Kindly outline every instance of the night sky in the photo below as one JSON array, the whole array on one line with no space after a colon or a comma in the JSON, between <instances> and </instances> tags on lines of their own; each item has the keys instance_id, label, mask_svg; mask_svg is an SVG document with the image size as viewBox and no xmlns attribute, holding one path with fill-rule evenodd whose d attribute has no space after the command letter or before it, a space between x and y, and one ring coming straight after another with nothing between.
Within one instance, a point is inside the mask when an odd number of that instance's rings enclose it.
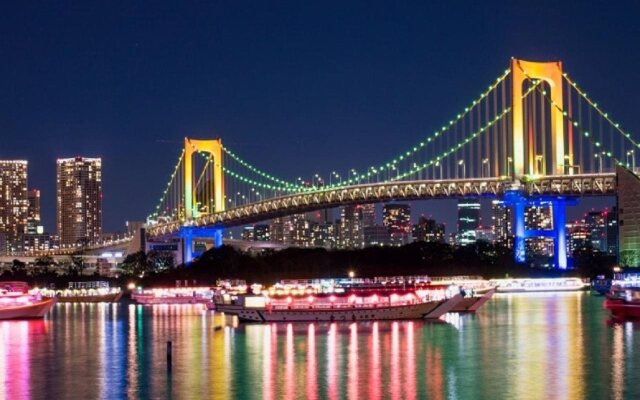
<instances>
[{"instance_id":1,"label":"night sky","mask_svg":"<svg viewBox=\"0 0 640 400\"><path fill-rule=\"evenodd\" d=\"M48 231L55 231L55 158L77 156L102 156L104 168L104 231L121 230L125 220L141 220L152 210L180 153L183 137L222 137L225 145L263 169L290 179L329 171L366 168L401 153L455 115L505 69L511 56L534 60L563 60L565 70L626 129L640 138L637 95L640 91L640 2L486 2L385 2L270 1L242 2L142 2L126 1L31 2L23 1L3 2L0 12L0 159L28 159L30 187L42 189L44 221ZM446 222L453 223L456 203L449 201L439 213ZM441 203L413 204L428 213Z\"/></svg>"}]
</instances>

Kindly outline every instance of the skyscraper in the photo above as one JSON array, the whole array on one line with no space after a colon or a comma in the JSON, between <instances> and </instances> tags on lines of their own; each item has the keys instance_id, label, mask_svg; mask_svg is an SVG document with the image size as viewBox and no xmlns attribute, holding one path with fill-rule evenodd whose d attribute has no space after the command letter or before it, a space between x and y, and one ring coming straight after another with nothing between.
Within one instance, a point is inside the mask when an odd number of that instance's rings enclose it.
<instances>
[{"instance_id":1,"label":"skyscraper","mask_svg":"<svg viewBox=\"0 0 640 400\"><path fill-rule=\"evenodd\" d=\"M512 209L506 206L504 202L500 200L492 200L492 208L493 232L495 241L509 248L513 248L513 239L512 216Z\"/></svg>"},{"instance_id":2,"label":"skyscraper","mask_svg":"<svg viewBox=\"0 0 640 400\"><path fill-rule=\"evenodd\" d=\"M100 158L91 158L77 157L57 160L57 229L61 245L74 245L84 241L91 242L98 240L102 232L102 167Z\"/></svg>"},{"instance_id":3,"label":"skyscraper","mask_svg":"<svg viewBox=\"0 0 640 400\"><path fill-rule=\"evenodd\" d=\"M434 219L428 218L421 216L418 221L414 228L414 237L416 241L433 242L444 242L445 238L445 226L441 223L437 223Z\"/></svg>"},{"instance_id":4,"label":"skyscraper","mask_svg":"<svg viewBox=\"0 0 640 400\"><path fill-rule=\"evenodd\" d=\"M27 195L27 169L28 165L27 161L21 160L0 160L0 253L10 253L20 250L22 235L25 233L27 221L29 201Z\"/></svg>"},{"instance_id":5,"label":"skyscraper","mask_svg":"<svg viewBox=\"0 0 640 400\"><path fill-rule=\"evenodd\" d=\"M26 228L26 234L32 234L43 233L42 228L40 224L41 220L40 191L36 189L33 189L28 191L27 195L28 201L28 208Z\"/></svg>"},{"instance_id":6,"label":"skyscraper","mask_svg":"<svg viewBox=\"0 0 640 400\"><path fill-rule=\"evenodd\" d=\"M349 248L360 248L364 247L364 234L362 222L362 207L358 205L349 205L341 208L340 211L339 247L344 249Z\"/></svg>"},{"instance_id":7,"label":"skyscraper","mask_svg":"<svg viewBox=\"0 0 640 400\"><path fill-rule=\"evenodd\" d=\"M383 224L387 229L390 235L390 240L392 245L400 246L410 242L412 230L411 217L411 210L409 204L385 204L383 208Z\"/></svg>"},{"instance_id":8,"label":"skyscraper","mask_svg":"<svg viewBox=\"0 0 640 400\"><path fill-rule=\"evenodd\" d=\"M376 222L376 205L372 203L367 204L360 205L362 212L362 224L364 228L369 227L375 226Z\"/></svg>"},{"instance_id":9,"label":"skyscraper","mask_svg":"<svg viewBox=\"0 0 640 400\"><path fill-rule=\"evenodd\" d=\"M476 230L479 226L480 214L480 200L477 198L466 198L458 200L458 244L463 245L473 244L476 240Z\"/></svg>"}]
</instances>

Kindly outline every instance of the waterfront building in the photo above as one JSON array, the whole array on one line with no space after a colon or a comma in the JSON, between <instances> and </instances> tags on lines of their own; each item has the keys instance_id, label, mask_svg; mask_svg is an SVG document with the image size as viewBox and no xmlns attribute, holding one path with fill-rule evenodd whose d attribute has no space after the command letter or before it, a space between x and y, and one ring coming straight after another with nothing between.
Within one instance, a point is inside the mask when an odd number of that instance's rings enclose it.
<instances>
[{"instance_id":1,"label":"waterfront building","mask_svg":"<svg viewBox=\"0 0 640 400\"><path fill-rule=\"evenodd\" d=\"M387 229L390 235L391 245L400 246L409 243L411 239L412 230L411 217L411 210L409 204L385 204L383 208L383 224Z\"/></svg>"},{"instance_id":2,"label":"waterfront building","mask_svg":"<svg viewBox=\"0 0 640 400\"><path fill-rule=\"evenodd\" d=\"M493 227L480 227L476 229L475 237L477 242L479 240L491 243L494 243L495 241L494 231Z\"/></svg>"},{"instance_id":3,"label":"waterfront building","mask_svg":"<svg viewBox=\"0 0 640 400\"><path fill-rule=\"evenodd\" d=\"M88 243L96 241L101 237L102 229L102 164L100 158L74 157L76 158L57 159L57 229L61 245L66 246L75 245L83 242Z\"/></svg>"},{"instance_id":4,"label":"waterfront building","mask_svg":"<svg viewBox=\"0 0 640 400\"><path fill-rule=\"evenodd\" d=\"M607 253L610 255L618 255L618 236L619 232L618 227L618 216L617 207L613 207L612 211L605 211L606 216L607 234Z\"/></svg>"},{"instance_id":5,"label":"waterfront building","mask_svg":"<svg viewBox=\"0 0 640 400\"><path fill-rule=\"evenodd\" d=\"M568 253L574 256L579 252L590 248L591 242L590 238L590 234L588 230L582 221L578 221L572 224L567 224L568 240Z\"/></svg>"},{"instance_id":6,"label":"waterfront building","mask_svg":"<svg viewBox=\"0 0 640 400\"><path fill-rule=\"evenodd\" d=\"M538 204L525 207L525 223L526 229L533 230L548 230L553 229L553 211L551 202L542 201ZM528 254L534 257L551 257L554 253L553 238L537 237L525 239L525 244Z\"/></svg>"},{"instance_id":7,"label":"waterfront building","mask_svg":"<svg viewBox=\"0 0 640 400\"><path fill-rule=\"evenodd\" d=\"M458 200L458 226L457 243L462 246L472 244L476 241L476 230L478 229L480 221L480 208L481 206L479 198L466 198Z\"/></svg>"},{"instance_id":8,"label":"waterfront building","mask_svg":"<svg viewBox=\"0 0 640 400\"><path fill-rule=\"evenodd\" d=\"M337 239L336 224L329 222L314 224L312 228L312 239L313 247L320 247L328 249L333 249L337 247Z\"/></svg>"},{"instance_id":9,"label":"waterfront building","mask_svg":"<svg viewBox=\"0 0 640 400\"><path fill-rule=\"evenodd\" d=\"M271 223L269 228L270 232L271 240L274 242L284 244L286 245L291 244L291 240L293 227L293 223L292 216L283 216L285 217L274 218Z\"/></svg>"},{"instance_id":10,"label":"waterfront building","mask_svg":"<svg viewBox=\"0 0 640 400\"><path fill-rule=\"evenodd\" d=\"M36 189L32 189L27 192L28 206L26 228L26 234L32 234L43 233L43 228L41 225L41 214L40 191Z\"/></svg>"},{"instance_id":11,"label":"waterfront building","mask_svg":"<svg viewBox=\"0 0 640 400\"><path fill-rule=\"evenodd\" d=\"M590 211L585 216L585 226L589 234L589 238L591 242L591 246L593 250L603 253L607 253L607 218L605 212L595 211Z\"/></svg>"},{"instance_id":12,"label":"waterfront building","mask_svg":"<svg viewBox=\"0 0 640 400\"><path fill-rule=\"evenodd\" d=\"M298 247L312 247L312 230L314 222L310 221L306 218L305 214L294 214L293 219L291 237L291 244Z\"/></svg>"},{"instance_id":13,"label":"waterfront building","mask_svg":"<svg viewBox=\"0 0 640 400\"><path fill-rule=\"evenodd\" d=\"M253 240L258 241L264 241L262 242L270 241L270 226L266 224L256 224L253 228Z\"/></svg>"},{"instance_id":14,"label":"waterfront building","mask_svg":"<svg viewBox=\"0 0 640 400\"><path fill-rule=\"evenodd\" d=\"M247 241L253 241L255 240L254 231L254 227L252 226L244 226L242 230L241 236L242 240Z\"/></svg>"},{"instance_id":15,"label":"waterfront building","mask_svg":"<svg viewBox=\"0 0 640 400\"><path fill-rule=\"evenodd\" d=\"M444 224L438 223L433 219L421 216L418 221L413 230L413 238L415 241L436 242L444 242L445 238L445 228Z\"/></svg>"},{"instance_id":16,"label":"waterfront building","mask_svg":"<svg viewBox=\"0 0 640 400\"><path fill-rule=\"evenodd\" d=\"M364 237L362 213L362 207L359 205L350 205L341 207L340 212L339 240L338 247L342 249L356 249L364 247Z\"/></svg>"},{"instance_id":17,"label":"waterfront building","mask_svg":"<svg viewBox=\"0 0 640 400\"><path fill-rule=\"evenodd\" d=\"M376 206L373 202L368 204L361 205L362 219L362 224L363 228L376 226Z\"/></svg>"},{"instance_id":18,"label":"waterfront building","mask_svg":"<svg viewBox=\"0 0 640 400\"><path fill-rule=\"evenodd\" d=\"M493 233L495 242L503 245L509 248L513 248L513 226L512 209L507 206L504 201L498 200L492 200L492 217Z\"/></svg>"},{"instance_id":19,"label":"waterfront building","mask_svg":"<svg viewBox=\"0 0 640 400\"><path fill-rule=\"evenodd\" d=\"M0 232L2 235L2 240L0 240L0 254L4 254L13 253L21 250L21 243L22 237L26 230L29 205L27 190L27 173L28 163L24 160L0 160Z\"/></svg>"},{"instance_id":20,"label":"waterfront building","mask_svg":"<svg viewBox=\"0 0 640 400\"><path fill-rule=\"evenodd\" d=\"M365 247L378 246L391 246L391 237L388 229L384 226L378 225L368 226L363 228L364 233Z\"/></svg>"}]
</instances>

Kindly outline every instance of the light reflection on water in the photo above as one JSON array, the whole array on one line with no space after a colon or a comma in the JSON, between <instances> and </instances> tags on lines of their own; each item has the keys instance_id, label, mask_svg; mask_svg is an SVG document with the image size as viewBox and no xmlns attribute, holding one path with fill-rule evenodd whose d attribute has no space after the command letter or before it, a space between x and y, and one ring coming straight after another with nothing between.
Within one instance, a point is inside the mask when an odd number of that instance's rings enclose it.
<instances>
[{"instance_id":1,"label":"light reflection on water","mask_svg":"<svg viewBox=\"0 0 640 400\"><path fill-rule=\"evenodd\" d=\"M43 398L129 398L224 399L228 398L267 399L346 399L553 398L581 399L602 398L640 398L638 349L640 325L629 323L609 324L601 299L584 294L497 295L476 315L449 314L438 323L417 321L293 324L237 324L236 320L206 311L200 306L152 306L97 304L59 304L46 320L0 322L0 399ZM172 369L167 369L166 342L173 342Z\"/></svg>"}]
</instances>

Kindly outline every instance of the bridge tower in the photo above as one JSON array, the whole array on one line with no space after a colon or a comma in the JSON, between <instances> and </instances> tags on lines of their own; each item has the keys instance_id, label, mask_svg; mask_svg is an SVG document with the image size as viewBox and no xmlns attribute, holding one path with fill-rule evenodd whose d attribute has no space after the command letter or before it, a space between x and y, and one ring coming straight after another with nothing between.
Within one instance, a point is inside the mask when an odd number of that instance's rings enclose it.
<instances>
[{"instance_id":1,"label":"bridge tower","mask_svg":"<svg viewBox=\"0 0 640 400\"><path fill-rule=\"evenodd\" d=\"M527 80L542 80L549 84L551 100L559 105L563 104L562 66L561 62L535 62L520 60L512 58L511 63L512 85L512 110L513 160L514 164L513 173L514 180L520 180L526 176L534 174L535 157L530 157L525 161L525 148L526 136L524 127L523 92L523 83ZM573 164L572 144L570 138L568 159L565 158L564 139L564 124L562 111L552 106L551 111L551 155L552 175L561 175L565 173L565 160L569 165Z\"/></svg>"},{"instance_id":2,"label":"bridge tower","mask_svg":"<svg viewBox=\"0 0 640 400\"><path fill-rule=\"evenodd\" d=\"M525 145L528 139L526 135L524 126L523 93L523 83L527 80L542 80L550 86L550 96L553 103L563 105L562 62L532 62L512 58L511 63L512 87L512 121L513 165L512 178L515 183L525 180L529 176L535 175L535 154L531 151L525 153ZM554 261L556 268L567 269L567 250L565 226L566 220L565 208L569 200L561 196L546 199L552 204L553 222L553 229L549 231L533 230L526 229L524 216L526 206L537 205L539 201L525 198L521 190L515 189L505 194L505 201L513 206L514 212L514 257L517 262L521 263L525 262L525 238L540 237L551 237L554 242ZM568 143L569 154L565 154L564 120L562 110L551 106L551 175L561 175L565 173L565 164L573 165L573 146L570 136ZM531 150L531 142L526 147ZM575 204L574 200L568 204Z\"/></svg>"},{"instance_id":3,"label":"bridge tower","mask_svg":"<svg viewBox=\"0 0 640 400\"><path fill-rule=\"evenodd\" d=\"M200 140L185 138L184 149L184 216L187 221L199 217L199 211L197 207L198 202L193 173L193 154L198 152L207 153L213 158L213 185L208 185L211 197L214 201L214 212L221 212L225 210L224 195L224 182L222 164L222 144L221 139Z\"/></svg>"},{"instance_id":4,"label":"bridge tower","mask_svg":"<svg viewBox=\"0 0 640 400\"><path fill-rule=\"evenodd\" d=\"M213 160L213 183L205 186L205 190L209 190L208 197L213 199L213 212L221 212L225 210L224 193L224 177L222 163L222 142L220 138L200 140L185 137L184 146L184 206L184 217L186 223L200 215L198 197L193 170L193 153L207 153ZM216 247L222 246L222 228L201 228L190 226L182 226L180 233L183 240L183 261L188 264L193 258L193 238L203 238L212 237Z\"/></svg>"}]
</instances>

